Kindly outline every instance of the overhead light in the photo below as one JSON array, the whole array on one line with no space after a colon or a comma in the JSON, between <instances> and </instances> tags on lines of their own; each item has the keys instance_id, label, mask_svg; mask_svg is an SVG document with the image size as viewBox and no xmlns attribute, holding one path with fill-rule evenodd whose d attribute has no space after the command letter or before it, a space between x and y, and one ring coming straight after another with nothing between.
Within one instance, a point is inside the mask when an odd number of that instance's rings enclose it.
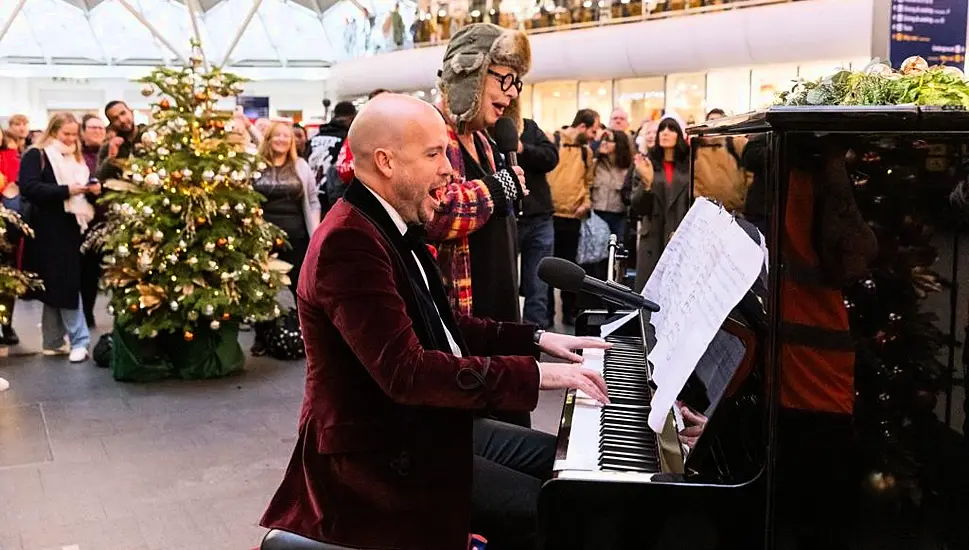
<instances>
[{"instance_id":1,"label":"overhead light","mask_svg":"<svg viewBox=\"0 0 969 550\"><path fill-rule=\"evenodd\" d=\"M599 0L597 5L599 9L600 8L604 8L605 6L605 1L603 0Z\"/></svg>"},{"instance_id":2,"label":"overhead light","mask_svg":"<svg viewBox=\"0 0 969 550\"><path fill-rule=\"evenodd\" d=\"M561 95L559 91L554 91L552 95L554 96L552 97L560 97Z\"/></svg>"},{"instance_id":3,"label":"overhead light","mask_svg":"<svg viewBox=\"0 0 969 550\"><path fill-rule=\"evenodd\" d=\"M441 17L446 17L447 15L447 14L446 10L442 9L440 11L439 9L438 16Z\"/></svg>"},{"instance_id":4,"label":"overhead light","mask_svg":"<svg viewBox=\"0 0 969 550\"><path fill-rule=\"evenodd\" d=\"M583 7L586 8L591 8L592 4L593 3L589 0L587 0L583 3Z\"/></svg>"},{"instance_id":5,"label":"overhead light","mask_svg":"<svg viewBox=\"0 0 969 550\"><path fill-rule=\"evenodd\" d=\"M599 88L597 92L600 96L606 95L606 91L605 88Z\"/></svg>"},{"instance_id":6,"label":"overhead light","mask_svg":"<svg viewBox=\"0 0 969 550\"><path fill-rule=\"evenodd\" d=\"M417 92L417 97L422 98L426 96L425 92L421 90Z\"/></svg>"},{"instance_id":7,"label":"overhead light","mask_svg":"<svg viewBox=\"0 0 969 550\"><path fill-rule=\"evenodd\" d=\"M479 10L475 9L470 14L472 18L477 18L481 16L481 12Z\"/></svg>"},{"instance_id":8,"label":"overhead light","mask_svg":"<svg viewBox=\"0 0 969 550\"><path fill-rule=\"evenodd\" d=\"M431 89L431 95L437 95L438 91L436 88L432 88L434 89Z\"/></svg>"}]
</instances>

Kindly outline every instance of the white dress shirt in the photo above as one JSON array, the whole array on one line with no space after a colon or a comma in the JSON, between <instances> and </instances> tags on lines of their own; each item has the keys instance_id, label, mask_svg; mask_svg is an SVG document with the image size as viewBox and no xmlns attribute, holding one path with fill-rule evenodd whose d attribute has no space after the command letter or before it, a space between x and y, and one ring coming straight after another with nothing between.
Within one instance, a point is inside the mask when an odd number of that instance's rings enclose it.
<instances>
[{"instance_id":1,"label":"white dress shirt","mask_svg":"<svg viewBox=\"0 0 969 550\"><path fill-rule=\"evenodd\" d=\"M397 211L378 194L368 187L364 185L376 198L386 211L403 236L407 230L407 225ZM453 354L458 357L462 357L462 353L458 345L442 319L442 325L449 345ZM418 258L415 253L411 250L411 256L416 264L429 291L430 291L427 276ZM440 318L440 312L435 302L435 307Z\"/></svg>"}]
</instances>

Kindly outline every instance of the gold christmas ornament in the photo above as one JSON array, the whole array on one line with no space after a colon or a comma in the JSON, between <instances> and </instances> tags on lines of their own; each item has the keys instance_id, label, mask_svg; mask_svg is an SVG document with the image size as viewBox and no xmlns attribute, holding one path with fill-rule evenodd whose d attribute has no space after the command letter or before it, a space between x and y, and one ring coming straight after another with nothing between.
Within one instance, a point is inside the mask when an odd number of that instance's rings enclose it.
<instances>
[{"instance_id":1,"label":"gold christmas ornament","mask_svg":"<svg viewBox=\"0 0 969 550\"><path fill-rule=\"evenodd\" d=\"M163 110L168 110L171 108L171 104L169 100L167 98L163 98L159 103L158 106Z\"/></svg>"},{"instance_id":2,"label":"gold christmas ornament","mask_svg":"<svg viewBox=\"0 0 969 550\"><path fill-rule=\"evenodd\" d=\"M194 337L193 333L189 331L185 331L185 332L183 336L185 340L189 342L193 341Z\"/></svg>"}]
</instances>

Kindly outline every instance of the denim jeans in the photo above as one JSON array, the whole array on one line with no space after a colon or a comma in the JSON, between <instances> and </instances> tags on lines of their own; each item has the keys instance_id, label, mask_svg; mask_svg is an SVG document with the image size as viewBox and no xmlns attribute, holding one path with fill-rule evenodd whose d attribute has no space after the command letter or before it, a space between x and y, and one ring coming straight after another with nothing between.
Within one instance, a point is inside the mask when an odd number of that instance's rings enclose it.
<instances>
[{"instance_id":1,"label":"denim jeans","mask_svg":"<svg viewBox=\"0 0 969 550\"><path fill-rule=\"evenodd\" d=\"M63 346L63 340L66 332L71 349L82 348L88 349L90 342L90 335L82 307L80 294L78 297L78 304L76 309L64 309L54 308L44 304L42 316L43 349L54 350Z\"/></svg>"},{"instance_id":2,"label":"denim jeans","mask_svg":"<svg viewBox=\"0 0 969 550\"><path fill-rule=\"evenodd\" d=\"M523 314L523 321L547 329L548 319L548 285L539 279L537 275L538 264L542 259L553 255L554 233L553 224L551 216L534 216L519 218L518 227L521 258L520 290L525 299Z\"/></svg>"}]
</instances>

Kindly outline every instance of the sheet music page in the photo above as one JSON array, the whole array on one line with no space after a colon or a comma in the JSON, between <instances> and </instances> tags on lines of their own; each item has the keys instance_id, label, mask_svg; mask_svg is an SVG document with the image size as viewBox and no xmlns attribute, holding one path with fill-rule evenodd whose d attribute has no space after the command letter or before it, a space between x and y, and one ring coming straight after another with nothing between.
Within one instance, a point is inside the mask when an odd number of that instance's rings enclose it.
<instances>
[{"instance_id":1,"label":"sheet music page","mask_svg":"<svg viewBox=\"0 0 969 550\"><path fill-rule=\"evenodd\" d=\"M660 305L660 310L652 314L651 321L655 329L657 342L648 356L654 367L653 379L657 387L652 399L649 425L657 433L661 432L668 413L698 362L729 313L743 297L759 275L765 258L763 249L747 235L728 212L704 198L699 198L690 209L662 254L643 291L644 296Z\"/></svg>"}]
</instances>

